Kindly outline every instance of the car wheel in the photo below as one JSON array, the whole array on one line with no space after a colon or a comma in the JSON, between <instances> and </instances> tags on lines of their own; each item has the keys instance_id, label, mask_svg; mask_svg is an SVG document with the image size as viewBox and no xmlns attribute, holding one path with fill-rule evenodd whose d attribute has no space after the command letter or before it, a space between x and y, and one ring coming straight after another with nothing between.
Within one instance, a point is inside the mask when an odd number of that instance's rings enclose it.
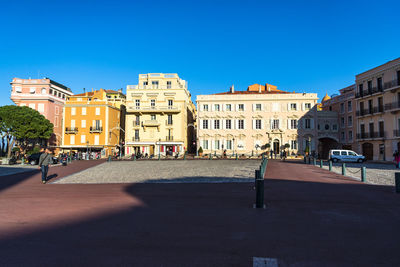
<instances>
[{"instance_id":1,"label":"car wheel","mask_svg":"<svg viewBox=\"0 0 400 267\"><path fill-rule=\"evenodd\" d=\"M362 159L358 159L357 161L358 163L362 163L364 161Z\"/></svg>"},{"instance_id":2,"label":"car wheel","mask_svg":"<svg viewBox=\"0 0 400 267\"><path fill-rule=\"evenodd\" d=\"M335 157L332 161L336 163L337 161L338 163L338 159L336 158Z\"/></svg>"}]
</instances>

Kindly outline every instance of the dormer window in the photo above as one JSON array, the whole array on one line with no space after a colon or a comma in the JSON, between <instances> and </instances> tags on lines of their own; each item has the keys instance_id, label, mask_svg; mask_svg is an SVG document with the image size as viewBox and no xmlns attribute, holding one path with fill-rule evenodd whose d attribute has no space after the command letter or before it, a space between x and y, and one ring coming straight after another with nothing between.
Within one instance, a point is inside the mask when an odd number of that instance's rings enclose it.
<instances>
[{"instance_id":1,"label":"dormer window","mask_svg":"<svg viewBox=\"0 0 400 267\"><path fill-rule=\"evenodd\" d=\"M167 89L171 89L171 81L167 81Z\"/></svg>"}]
</instances>

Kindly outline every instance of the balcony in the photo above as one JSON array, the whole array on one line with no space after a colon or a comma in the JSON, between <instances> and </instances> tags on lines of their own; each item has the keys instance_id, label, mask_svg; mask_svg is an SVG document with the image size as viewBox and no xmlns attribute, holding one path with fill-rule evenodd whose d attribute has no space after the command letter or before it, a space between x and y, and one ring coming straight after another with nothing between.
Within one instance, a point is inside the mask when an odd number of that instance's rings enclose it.
<instances>
[{"instance_id":1,"label":"balcony","mask_svg":"<svg viewBox=\"0 0 400 267\"><path fill-rule=\"evenodd\" d=\"M379 132L372 132L358 133L357 135L357 139L381 139L386 137L386 133L385 131L381 131Z\"/></svg>"},{"instance_id":2,"label":"balcony","mask_svg":"<svg viewBox=\"0 0 400 267\"><path fill-rule=\"evenodd\" d=\"M360 98L373 95L379 93L383 93L383 88L372 87L372 88L367 89L360 92L361 91L356 92L355 97L356 98Z\"/></svg>"},{"instance_id":3,"label":"balcony","mask_svg":"<svg viewBox=\"0 0 400 267\"><path fill-rule=\"evenodd\" d=\"M400 102L398 101L396 102L394 102L385 104L385 111L392 111L398 109L400 109Z\"/></svg>"},{"instance_id":4,"label":"balcony","mask_svg":"<svg viewBox=\"0 0 400 267\"><path fill-rule=\"evenodd\" d=\"M181 113L180 106L138 106L130 105L132 106L128 106L128 112L139 113Z\"/></svg>"},{"instance_id":5,"label":"balcony","mask_svg":"<svg viewBox=\"0 0 400 267\"><path fill-rule=\"evenodd\" d=\"M65 129L65 133L68 134L76 134L78 132L78 128L76 127L66 127Z\"/></svg>"},{"instance_id":6,"label":"balcony","mask_svg":"<svg viewBox=\"0 0 400 267\"><path fill-rule=\"evenodd\" d=\"M400 130L396 129L398 130L393 130L393 137L400 137Z\"/></svg>"},{"instance_id":7,"label":"balcony","mask_svg":"<svg viewBox=\"0 0 400 267\"><path fill-rule=\"evenodd\" d=\"M394 89L395 88L400 87L400 80L396 79L393 80L388 82L385 82L383 88L384 86L384 90Z\"/></svg>"},{"instance_id":8,"label":"balcony","mask_svg":"<svg viewBox=\"0 0 400 267\"><path fill-rule=\"evenodd\" d=\"M377 107L372 107L368 109L357 110L356 112L356 116L366 116L375 114L383 112L387 109L383 107L385 106L381 105Z\"/></svg>"},{"instance_id":9,"label":"balcony","mask_svg":"<svg viewBox=\"0 0 400 267\"><path fill-rule=\"evenodd\" d=\"M156 120L146 120L142 122L142 126L147 127L156 127L160 126L160 122Z\"/></svg>"},{"instance_id":10,"label":"balcony","mask_svg":"<svg viewBox=\"0 0 400 267\"><path fill-rule=\"evenodd\" d=\"M169 141L173 141L173 139L174 141L173 136L166 136L166 139L164 140Z\"/></svg>"},{"instance_id":11,"label":"balcony","mask_svg":"<svg viewBox=\"0 0 400 267\"><path fill-rule=\"evenodd\" d=\"M91 125L90 129L90 133L102 133L103 129L103 127L92 127Z\"/></svg>"}]
</instances>

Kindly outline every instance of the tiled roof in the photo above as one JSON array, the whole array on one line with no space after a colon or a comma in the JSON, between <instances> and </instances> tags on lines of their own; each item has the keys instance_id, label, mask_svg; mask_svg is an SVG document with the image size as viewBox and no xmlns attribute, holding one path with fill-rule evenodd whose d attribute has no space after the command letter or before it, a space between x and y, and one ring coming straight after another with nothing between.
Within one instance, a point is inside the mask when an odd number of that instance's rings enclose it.
<instances>
[{"instance_id":1,"label":"tiled roof","mask_svg":"<svg viewBox=\"0 0 400 267\"><path fill-rule=\"evenodd\" d=\"M236 95L253 94L289 94L290 92L283 91L279 90L273 90L269 91L261 91L261 93L257 91L236 91L232 93L233 92L227 92L212 94L215 95Z\"/></svg>"},{"instance_id":2,"label":"tiled roof","mask_svg":"<svg viewBox=\"0 0 400 267\"><path fill-rule=\"evenodd\" d=\"M84 93L72 95L75 96L93 96L94 92L88 92Z\"/></svg>"}]
</instances>

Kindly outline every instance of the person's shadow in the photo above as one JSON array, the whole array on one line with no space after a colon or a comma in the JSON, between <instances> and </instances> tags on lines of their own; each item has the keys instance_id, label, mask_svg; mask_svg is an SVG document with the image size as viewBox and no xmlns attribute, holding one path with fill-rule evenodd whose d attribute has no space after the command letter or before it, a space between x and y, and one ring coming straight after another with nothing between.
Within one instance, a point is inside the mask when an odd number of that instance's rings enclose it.
<instances>
[{"instance_id":1,"label":"person's shadow","mask_svg":"<svg viewBox=\"0 0 400 267\"><path fill-rule=\"evenodd\" d=\"M48 176L46 180L47 182L50 181L50 180L55 178L58 177L58 174L53 174L49 176Z\"/></svg>"}]
</instances>

